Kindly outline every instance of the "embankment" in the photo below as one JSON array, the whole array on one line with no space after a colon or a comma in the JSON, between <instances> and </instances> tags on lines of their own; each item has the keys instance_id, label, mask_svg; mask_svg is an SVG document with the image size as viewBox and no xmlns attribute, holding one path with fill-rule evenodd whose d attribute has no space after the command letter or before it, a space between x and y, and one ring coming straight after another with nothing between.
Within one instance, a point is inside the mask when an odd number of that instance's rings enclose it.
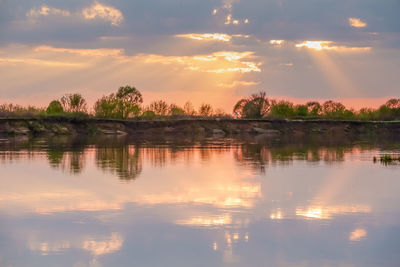
<instances>
[{"instance_id":1,"label":"embankment","mask_svg":"<svg viewBox=\"0 0 400 267\"><path fill-rule=\"evenodd\" d=\"M204 120L198 119L154 121L135 121L131 120L127 121L96 119L92 118L88 119L79 119L59 117L50 117L46 118L0 118L0 135L4 136L21 135L138 135L224 135L228 136L235 135L291 135L298 136L300 135L339 136L353 135L400 136L400 121L389 122L345 121L323 120L293 120L289 121L285 120L238 120L210 119Z\"/></svg>"}]
</instances>

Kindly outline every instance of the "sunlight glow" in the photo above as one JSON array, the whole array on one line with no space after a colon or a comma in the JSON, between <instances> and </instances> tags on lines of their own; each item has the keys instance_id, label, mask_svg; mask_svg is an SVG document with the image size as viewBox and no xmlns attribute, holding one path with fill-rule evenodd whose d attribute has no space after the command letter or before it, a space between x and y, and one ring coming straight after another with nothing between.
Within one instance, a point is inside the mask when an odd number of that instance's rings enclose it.
<instances>
[{"instance_id":1,"label":"sunlight glow","mask_svg":"<svg viewBox=\"0 0 400 267\"><path fill-rule=\"evenodd\" d=\"M351 26L357 28L363 28L367 26L367 23L366 23L362 21L360 20L362 19L352 17L348 19L350 27Z\"/></svg>"},{"instance_id":2,"label":"sunlight glow","mask_svg":"<svg viewBox=\"0 0 400 267\"><path fill-rule=\"evenodd\" d=\"M63 48L59 48L48 46L39 46L34 49L35 52L47 52L62 53L66 53L77 54L83 56L121 56L125 53L123 49L106 49L108 48L102 49L103 48L97 49L83 49Z\"/></svg>"},{"instance_id":3,"label":"sunlight glow","mask_svg":"<svg viewBox=\"0 0 400 267\"><path fill-rule=\"evenodd\" d=\"M333 49L333 47L331 47L328 45L332 43L332 41L304 41L304 42L297 44L296 45L297 48L300 48L305 47L311 49L319 50L326 49Z\"/></svg>"},{"instance_id":4,"label":"sunlight glow","mask_svg":"<svg viewBox=\"0 0 400 267\"><path fill-rule=\"evenodd\" d=\"M174 35L177 37L188 38L196 40L207 41L212 41L210 40L227 42L231 41L232 38L233 37L227 34L217 33L208 33L200 34L190 33L192 34L188 34Z\"/></svg>"},{"instance_id":5,"label":"sunlight glow","mask_svg":"<svg viewBox=\"0 0 400 267\"><path fill-rule=\"evenodd\" d=\"M259 83L260 82L250 81L234 81L230 83L220 83L216 86L227 88L232 88L240 86L244 86L242 87L249 86L258 85Z\"/></svg>"},{"instance_id":6,"label":"sunlight glow","mask_svg":"<svg viewBox=\"0 0 400 267\"><path fill-rule=\"evenodd\" d=\"M226 18L226 20L224 24L227 25L231 24L232 19L232 15L230 14L228 14Z\"/></svg>"},{"instance_id":7,"label":"sunlight glow","mask_svg":"<svg viewBox=\"0 0 400 267\"><path fill-rule=\"evenodd\" d=\"M221 51L206 55L202 55L179 57L155 55L140 55L135 58L142 59L146 63L174 64L173 63L184 65L188 70L213 73L227 73L238 72L242 73L255 72L261 72L259 65L262 63L245 60L253 58L253 52L243 52Z\"/></svg>"},{"instance_id":8,"label":"sunlight glow","mask_svg":"<svg viewBox=\"0 0 400 267\"><path fill-rule=\"evenodd\" d=\"M58 67L77 68L81 68L86 66L85 64L77 63L73 63L58 61L54 61L46 60L31 58L0 58L0 66L2 64L1 63L8 64L14 64L33 65L49 67Z\"/></svg>"},{"instance_id":9,"label":"sunlight glow","mask_svg":"<svg viewBox=\"0 0 400 267\"><path fill-rule=\"evenodd\" d=\"M296 48L305 48L314 50L318 51L325 50L329 50L341 52L367 52L371 50L371 47L359 47L339 46L333 45L334 41L304 41L295 45Z\"/></svg>"},{"instance_id":10,"label":"sunlight glow","mask_svg":"<svg viewBox=\"0 0 400 267\"><path fill-rule=\"evenodd\" d=\"M284 40L270 40L270 42L269 42L271 45L280 46L286 41Z\"/></svg>"}]
</instances>

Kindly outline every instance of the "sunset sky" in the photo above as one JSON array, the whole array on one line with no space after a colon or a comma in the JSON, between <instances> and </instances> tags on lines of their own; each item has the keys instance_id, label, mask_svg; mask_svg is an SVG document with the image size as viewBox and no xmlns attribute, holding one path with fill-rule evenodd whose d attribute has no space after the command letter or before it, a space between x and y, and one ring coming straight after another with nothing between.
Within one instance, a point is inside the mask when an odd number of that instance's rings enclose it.
<instances>
[{"instance_id":1,"label":"sunset sky","mask_svg":"<svg viewBox=\"0 0 400 267\"><path fill-rule=\"evenodd\" d=\"M374 106L383 103L390 97L400 97L400 0L191 0L46 0L0 0L0 103L10 102L43 106L67 93L81 92L91 106L97 98L115 91L121 85L133 85L143 93L146 105L154 100L163 99L170 103L183 104L189 99L196 106L202 103L209 103L230 112L235 102L241 97L264 89L271 98L284 98L297 102L303 102L309 99L335 99L353 107Z\"/></svg>"}]
</instances>

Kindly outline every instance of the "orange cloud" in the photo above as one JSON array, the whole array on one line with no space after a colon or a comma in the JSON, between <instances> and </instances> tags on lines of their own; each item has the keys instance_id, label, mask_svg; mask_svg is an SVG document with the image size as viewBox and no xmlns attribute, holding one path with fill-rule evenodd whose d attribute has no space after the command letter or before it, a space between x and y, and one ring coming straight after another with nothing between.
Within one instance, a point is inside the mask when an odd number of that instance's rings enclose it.
<instances>
[{"instance_id":1,"label":"orange cloud","mask_svg":"<svg viewBox=\"0 0 400 267\"><path fill-rule=\"evenodd\" d=\"M0 63L6 64L10 64L14 65L18 64L33 65L37 65L51 67L70 67L74 68L79 67L83 67L86 65L81 63L65 62L61 61L47 60L31 58L24 58L26 57L20 58L6 58L2 57L4 58L0 58Z\"/></svg>"},{"instance_id":2,"label":"orange cloud","mask_svg":"<svg viewBox=\"0 0 400 267\"><path fill-rule=\"evenodd\" d=\"M359 28L363 28L367 26L367 23L366 23L362 21L360 20L362 19L352 17L348 19L349 23L350 26L352 27Z\"/></svg>"},{"instance_id":3,"label":"orange cloud","mask_svg":"<svg viewBox=\"0 0 400 267\"><path fill-rule=\"evenodd\" d=\"M201 34L193 33L188 33L190 34L185 34L175 35L175 37L185 38L202 41L218 41L229 42L231 41L233 37L238 38L249 38L249 35L235 34L237 35L231 35L220 33L199 33Z\"/></svg>"},{"instance_id":4,"label":"orange cloud","mask_svg":"<svg viewBox=\"0 0 400 267\"><path fill-rule=\"evenodd\" d=\"M308 41L308 40L302 42L295 45L295 47L300 48L305 48L314 50L319 51L324 50L328 50L342 52L367 52L371 50L373 48L369 47L360 47L340 46L334 45L334 41Z\"/></svg>"},{"instance_id":5,"label":"orange cloud","mask_svg":"<svg viewBox=\"0 0 400 267\"><path fill-rule=\"evenodd\" d=\"M270 40L270 42L269 42L271 45L280 46L286 41L284 40Z\"/></svg>"},{"instance_id":6,"label":"orange cloud","mask_svg":"<svg viewBox=\"0 0 400 267\"><path fill-rule=\"evenodd\" d=\"M119 10L111 6L104 5L97 2L90 7L86 8L82 10L82 14L85 19L89 20L97 18L101 18L105 20L110 22L112 25L116 26L120 25L124 18L122 12Z\"/></svg>"},{"instance_id":7,"label":"orange cloud","mask_svg":"<svg viewBox=\"0 0 400 267\"><path fill-rule=\"evenodd\" d=\"M233 88L239 86L249 86L258 85L259 83L260 82L248 81L234 81L231 83L221 83L217 85L220 87L229 88Z\"/></svg>"},{"instance_id":8,"label":"orange cloud","mask_svg":"<svg viewBox=\"0 0 400 267\"><path fill-rule=\"evenodd\" d=\"M33 8L29 11L26 14L27 17L33 17L46 16L53 15L70 16L70 12L68 10L64 10L51 7L50 7L46 5L42 5L41 7L37 8Z\"/></svg>"},{"instance_id":9,"label":"orange cloud","mask_svg":"<svg viewBox=\"0 0 400 267\"><path fill-rule=\"evenodd\" d=\"M214 73L221 73L238 72L242 73L253 72L261 72L259 65L262 63L251 61L254 57L253 52L242 52L222 51L204 55L188 56L166 56L150 54L142 54L135 57L135 58L140 59L147 63L173 64L173 63L185 66L186 69L195 71Z\"/></svg>"},{"instance_id":10,"label":"orange cloud","mask_svg":"<svg viewBox=\"0 0 400 267\"><path fill-rule=\"evenodd\" d=\"M63 53L67 53L76 54L84 56L122 56L125 50L121 49L79 49L63 48L59 48L48 46L39 46L34 49L35 52L46 52Z\"/></svg>"},{"instance_id":11,"label":"orange cloud","mask_svg":"<svg viewBox=\"0 0 400 267\"><path fill-rule=\"evenodd\" d=\"M207 41L220 41L227 42L231 41L232 38L233 37L227 34L217 33L209 33L199 34L191 33L189 34L174 35L177 37L187 38L196 40Z\"/></svg>"}]
</instances>

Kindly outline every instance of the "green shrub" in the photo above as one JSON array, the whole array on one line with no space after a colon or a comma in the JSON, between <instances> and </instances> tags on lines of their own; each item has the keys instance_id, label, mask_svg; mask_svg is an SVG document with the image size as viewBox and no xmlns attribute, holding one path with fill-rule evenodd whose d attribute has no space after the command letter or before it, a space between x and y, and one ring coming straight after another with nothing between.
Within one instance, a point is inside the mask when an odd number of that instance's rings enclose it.
<instances>
[{"instance_id":1,"label":"green shrub","mask_svg":"<svg viewBox=\"0 0 400 267\"><path fill-rule=\"evenodd\" d=\"M270 113L271 116L273 117L284 118L288 118L293 117L295 113L295 108L294 110L293 104L287 101L280 101L276 103L275 103L271 106Z\"/></svg>"},{"instance_id":2,"label":"green shrub","mask_svg":"<svg viewBox=\"0 0 400 267\"><path fill-rule=\"evenodd\" d=\"M152 120L150 119L154 119L156 116L157 115L153 112L155 111L147 110L143 112L141 116L142 118Z\"/></svg>"},{"instance_id":3,"label":"green shrub","mask_svg":"<svg viewBox=\"0 0 400 267\"><path fill-rule=\"evenodd\" d=\"M61 115L64 111L64 110L61 103L57 100L55 100L51 102L50 103L46 110L46 114L49 115Z\"/></svg>"}]
</instances>

